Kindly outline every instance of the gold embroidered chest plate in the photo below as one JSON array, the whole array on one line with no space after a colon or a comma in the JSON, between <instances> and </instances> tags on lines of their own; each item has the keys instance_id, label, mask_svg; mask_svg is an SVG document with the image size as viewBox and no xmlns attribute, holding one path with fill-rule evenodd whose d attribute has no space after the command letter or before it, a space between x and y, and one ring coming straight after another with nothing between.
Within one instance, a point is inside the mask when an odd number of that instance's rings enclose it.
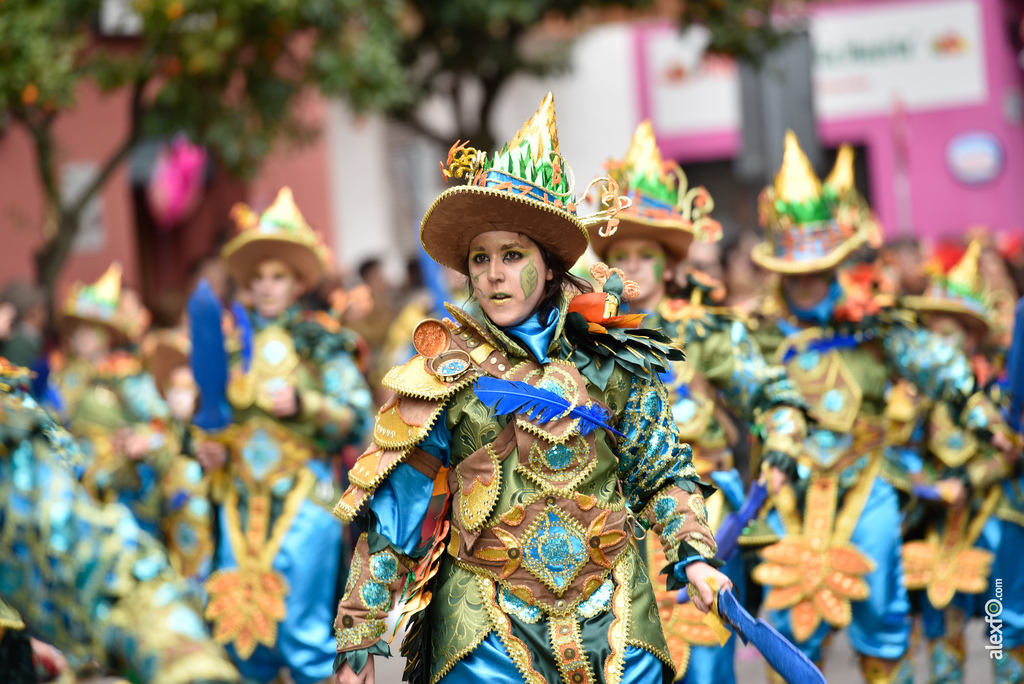
<instances>
[{"instance_id":1,"label":"gold embroidered chest plate","mask_svg":"<svg viewBox=\"0 0 1024 684\"><path fill-rule=\"evenodd\" d=\"M807 349L810 344L823 338L823 332L819 327L805 330L793 340L787 340L779 350L780 358L792 347L799 351L785 366L787 372L811 408L812 415L822 427L840 433L849 433L860 411L864 393L854 375L838 351L834 349L824 352Z\"/></svg>"},{"instance_id":2,"label":"gold embroidered chest plate","mask_svg":"<svg viewBox=\"0 0 1024 684\"><path fill-rule=\"evenodd\" d=\"M295 385L293 375L299 366L300 361L291 336L283 328L272 326L261 331L255 336L251 366L248 372L243 372L240 365L235 365L227 388L229 401L237 409L248 408L254 404L269 413L272 406L271 393L278 389Z\"/></svg>"}]
</instances>

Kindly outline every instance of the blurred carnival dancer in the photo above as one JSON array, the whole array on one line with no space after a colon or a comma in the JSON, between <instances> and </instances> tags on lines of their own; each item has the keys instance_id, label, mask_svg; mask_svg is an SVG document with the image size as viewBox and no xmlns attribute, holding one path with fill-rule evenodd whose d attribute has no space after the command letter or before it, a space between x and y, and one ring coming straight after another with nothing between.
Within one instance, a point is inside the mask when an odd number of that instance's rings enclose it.
<instances>
[{"instance_id":1,"label":"blurred carnival dancer","mask_svg":"<svg viewBox=\"0 0 1024 684\"><path fill-rule=\"evenodd\" d=\"M212 474L211 493L218 507L214 571L204 587L209 596L205 616L212 621L214 638L226 646L244 677L255 682L270 682L286 667L296 684L311 684L331 675L336 645L331 626L343 573L343 525L331 515L336 484L327 459L347 444L361 440L371 425L370 393L354 359L358 339L325 313L304 313L296 302L319 283L326 267L326 250L295 204L290 189L283 188L272 205L260 216L241 204L232 211L240 233L224 247L222 256L236 282L250 289L253 309L236 308L228 384L216 387L198 373L207 363L196 363L196 379L202 389L200 407L217 405L226 397L232 415L223 426L200 425L208 431L197 436L196 455L206 471ZM225 348L203 348L193 339L193 358L223 359ZM220 334L221 316L218 308L213 318L214 335ZM202 325L190 305L191 326Z\"/></svg>"},{"instance_id":2,"label":"blurred carnival dancer","mask_svg":"<svg viewBox=\"0 0 1024 684\"><path fill-rule=\"evenodd\" d=\"M708 215L714 204L704 187L690 189L680 167L663 162L649 121L638 126L625 159L611 162L610 173L633 204L618 214L619 224L615 232L605 238L603 229L590 227L591 244L599 257L640 285L641 295L630 303L630 312L646 314L645 327L661 330L686 352L686 360L673 362L666 382L672 416L680 437L692 445L694 466L702 479L715 483L720 492L708 501L709 524L715 532L727 512L740 509L745 497L744 482L734 465L724 425L731 420L715 403L718 396L743 420L764 430L766 454L780 449L788 458L797 459L806 431L803 402L781 367L766 363L746 326L726 308L714 305L714 297L721 299L721 285L698 270L687 271L690 299L668 298L665 284L686 257L693 241L713 242L721 237L721 226ZM672 553L651 536L644 544L666 635L679 680L704 684L732 684L735 680L733 665L736 637L721 646L714 632L702 623L703 614L690 603L676 605L676 592L667 590L665 578L659 575ZM742 595L744 590L742 557L735 553L723 569Z\"/></svg>"},{"instance_id":3,"label":"blurred carnival dancer","mask_svg":"<svg viewBox=\"0 0 1024 684\"><path fill-rule=\"evenodd\" d=\"M0 633L23 624L26 631L64 650L73 668L97 659L107 669L148 684L187 684L238 681L237 672L221 649L212 641L197 610L159 544L139 527L129 510L121 505L96 503L75 479L71 469L82 457L73 439L28 395L29 372L0 359ZM3 682L16 681L20 673L13 662L0 662Z\"/></svg>"},{"instance_id":4,"label":"blurred carnival dancer","mask_svg":"<svg viewBox=\"0 0 1024 684\"><path fill-rule=\"evenodd\" d=\"M49 378L54 408L81 446L84 456L81 472L82 483L101 501L125 503L148 533L158 537L161 508L160 479L180 446L169 428L170 412L150 374L132 348L148 329L149 317L135 293L121 287L121 265L114 262L95 284L74 283L63 312L62 329L67 349L66 360L52 364Z\"/></svg>"},{"instance_id":5,"label":"blurred carnival dancer","mask_svg":"<svg viewBox=\"0 0 1024 684\"><path fill-rule=\"evenodd\" d=\"M754 579L769 588L765 600L771 622L813 659L820 659L822 643L832 629L846 628L867 682L912 682L913 670L908 651L910 632L908 597L902 576L899 497L892 483L899 479L884 457L887 442L886 385L904 378L931 402L947 404L952 419L972 433L987 434L995 417L964 410L978 389L970 364L960 351L910 322L883 297L875 296L871 280L837 276L837 266L856 249L877 237L878 225L852 182L852 149L844 146L824 186L818 179L792 133L787 133L783 165L773 183L763 191L759 205L767 240L754 248L753 257L761 266L782 276L774 317L764 317L757 332L763 349L782 363L808 403L813 420L801 459L767 456L772 468L774 512L770 519L782 541L761 551L765 561L754 570Z\"/></svg>"},{"instance_id":6,"label":"blurred carnival dancer","mask_svg":"<svg viewBox=\"0 0 1024 684\"><path fill-rule=\"evenodd\" d=\"M175 328L152 331L144 339L141 346L143 359L168 407L170 415L169 427L180 450L172 457L160 480L161 498L160 533L174 569L184 577L203 581L211 571L213 549L212 516L209 499L209 478L204 478L201 466L193 456L191 422L198 399L198 390L190 365L191 343L186 333Z\"/></svg>"},{"instance_id":7,"label":"blurred carnival dancer","mask_svg":"<svg viewBox=\"0 0 1024 684\"><path fill-rule=\"evenodd\" d=\"M986 618L985 606L994 600L1007 608L1000 614L1003 657L991 660L996 684L1010 684L1024 681L1024 598L1016 569L1024 537L1019 475L1019 453L1006 443L1012 438L997 424L991 440L978 438L953 422L945 403L931 406L916 393L907 392L904 402L919 423L899 451L909 479L922 493L916 506L909 511L904 556L907 587L922 590L921 607L924 634L929 640L931 680L939 684L962 682L966 648L963 631L969 618ZM929 329L969 356L981 387L994 389L995 371L1001 364L983 353L984 343L998 328L992 290L981 269L982 244L974 240L956 264L946 272L936 272L923 295L904 297L904 305L918 312ZM978 414L994 410L987 398L973 398L967 410Z\"/></svg>"}]
</instances>

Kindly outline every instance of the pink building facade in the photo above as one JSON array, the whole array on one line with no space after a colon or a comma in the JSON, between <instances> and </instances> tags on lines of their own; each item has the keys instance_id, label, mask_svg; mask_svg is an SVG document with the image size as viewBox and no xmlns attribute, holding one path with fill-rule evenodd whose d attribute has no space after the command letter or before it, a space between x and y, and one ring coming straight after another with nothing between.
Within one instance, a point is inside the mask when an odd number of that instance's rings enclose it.
<instances>
[{"instance_id":1,"label":"pink building facade","mask_svg":"<svg viewBox=\"0 0 1024 684\"><path fill-rule=\"evenodd\" d=\"M936 237L962 233L967 227L984 226L994 231L1024 232L1024 73L1018 61L1020 9L1002 0L861 0L812 4L809 26L814 53L815 108L822 145L833 148L844 142L865 146L871 200L890 237L906 234ZM733 158L740 148L738 68L728 59L702 56L700 46L667 23L639 25L634 34L636 96L641 118L651 118L664 153L684 163Z\"/></svg>"},{"instance_id":2,"label":"pink building facade","mask_svg":"<svg viewBox=\"0 0 1024 684\"><path fill-rule=\"evenodd\" d=\"M246 201L259 210L269 205L282 185L291 185L298 205L311 225L322 234L328 244L334 243L326 146L322 139L298 149L281 145L267 158L252 180L244 183L217 172L212 175L200 204L190 218L169 231L157 231L139 220L131 176L131 160L123 161L108 180L80 226L79 239L62 272L56 291L59 307L73 280L95 281L115 259L124 266L124 284L147 292L149 304L172 290L179 299L184 296L190 269L201 259L217 252L218 240L232 229L227 215L233 202ZM47 214L31 137L23 127L13 123L0 131L0 242L3 258L0 267L0 288L12 280L35 278L34 252L44 243L47 229ZM61 114L56 121L57 154L62 190L73 196L78 183L94 174L117 147L128 129L129 102L126 92L104 93L88 82L79 89L76 108ZM322 98L312 94L299 102L299 115L317 125L325 119L326 105Z\"/></svg>"}]
</instances>

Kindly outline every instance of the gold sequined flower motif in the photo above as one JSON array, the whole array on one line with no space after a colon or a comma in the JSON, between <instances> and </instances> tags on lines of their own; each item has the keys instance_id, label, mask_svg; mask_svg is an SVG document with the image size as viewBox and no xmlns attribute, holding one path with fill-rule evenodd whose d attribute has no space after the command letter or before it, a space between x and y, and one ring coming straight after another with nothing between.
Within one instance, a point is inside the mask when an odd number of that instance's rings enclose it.
<instances>
[{"instance_id":1,"label":"gold sequined flower motif","mask_svg":"<svg viewBox=\"0 0 1024 684\"><path fill-rule=\"evenodd\" d=\"M850 602L868 598L869 588L863 577L874 569L874 562L854 547L846 544L825 547L822 551L819 539L810 540L801 536L791 536L762 550L765 561L754 569L753 576L755 580L770 589L765 601L765 608L771 610L791 609L791 620L794 638L799 642L807 640L815 631L823 620L838 629L847 626L852 618Z\"/></svg>"},{"instance_id":2,"label":"gold sequined flower motif","mask_svg":"<svg viewBox=\"0 0 1024 684\"><path fill-rule=\"evenodd\" d=\"M926 589L929 600L935 608L941 609L948 605L956 592L975 594L983 593L988 587L988 578L994 557L988 550L971 547L949 550L945 553L940 553L940 544L928 541L905 542L902 549L904 564L905 584L908 589Z\"/></svg>"},{"instance_id":3,"label":"gold sequined flower motif","mask_svg":"<svg viewBox=\"0 0 1024 684\"><path fill-rule=\"evenodd\" d=\"M274 570L261 570L248 568L215 572L204 586L210 598L205 613L206 620L213 621L213 638L220 644L233 644L238 656L244 660L249 658L259 644L272 648L276 641L278 624L286 615L285 600L290 588L284 578Z\"/></svg>"}]
</instances>

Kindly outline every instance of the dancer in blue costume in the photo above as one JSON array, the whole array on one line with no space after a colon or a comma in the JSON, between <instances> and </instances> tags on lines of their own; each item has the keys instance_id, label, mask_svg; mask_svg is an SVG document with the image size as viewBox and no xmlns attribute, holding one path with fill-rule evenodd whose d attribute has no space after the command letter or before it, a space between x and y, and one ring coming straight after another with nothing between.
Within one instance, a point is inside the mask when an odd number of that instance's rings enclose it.
<instances>
[{"instance_id":1,"label":"dancer in blue costume","mask_svg":"<svg viewBox=\"0 0 1024 684\"><path fill-rule=\"evenodd\" d=\"M172 564L181 576L202 582L209 576L213 560L213 517L209 500L209 478L204 478L201 466L192 455L191 422L198 399L198 389L189 364L191 344L186 333L177 330L166 329L151 332L145 337L141 346L146 365L168 406L170 415L169 428L181 446L179 452L174 454L160 481L162 515L160 521L161 539L166 546Z\"/></svg>"},{"instance_id":2,"label":"dancer in blue costume","mask_svg":"<svg viewBox=\"0 0 1024 684\"><path fill-rule=\"evenodd\" d=\"M149 315L132 292L121 287L121 265L115 263L94 283L73 285L63 313L62 325L68 348L67 362L49 374L54 409L81 445L85 458L80 467L82 484L100 501L123 503L130 509L142 527L153 536L159 535L162 500L160 482L172 459L178 453L179 443L169 428L170 414L153 378L130 348L139 342L149 323Z\"/></svg>"},{"instance_id":3,"label":"dancer in blue costume","mask_svg":"<svg viewBox=\"0 0 1024 684\"><path fill-rule=\"evenodd\" d=\"M981 396L974 397L967 409L976 425L992 425L992 440L980 439L952 421L950 408L943 403L932 404L916 393L897 386L892 392L904 394L905 415L921 416L918 425L907 425L908 444L892 446L903 459L907 492L916 493L924 484L932 488L908 510L903 554L907 587L922 594L916 600L929 644L932 683L947 684L962 682L966 648L963 631L969 617L983 617L982 606L992 580L991 571L994 556L984 540L986 528L990 538L1001 522L994 516L1003 500L1002 482L1013 472L1014 465L1003 452L1013 452L1011 437L995 405ZM987 302L990 295L977 268L982 245L975 240L950 271L936 273L923 296L907 296L902 301L907 308L919 312L923 324L969 356L981 381L990 366L980 353L993 325L993 313Z\"/></svg>"},{"instance_id":4,"label":"dancer in blue costume","mask_svg":"<svg viewBox=\"0 0 1024 684\"><path fill-rule=\"evenodd\" d=\"M631 539L646 527L662 538L675 585L691 582L699 591L694 603L708 611L715 587L730 588L730 580L711 566L716 548L707 520L703 488L671 418L671 405L658 373L680 354L664 344L667 338L616 315L623 284L616 276L602 293L570 295L577 283L566 271L588 247L587 222L603 223L609 216L578 217L568 167L558 151L553 99L550 93L513 140L492 157L463 146L451 148L445 175L467 181L439 196L422 221L421 243L434 260L469 276L474 297L468 310L449 307L455 326L427 319L413 333L417 356L386 374L384 385L396 393L378 414L372 445L349 474L353 485L341 499L336 512L365 526L336 620L338 684L374 682L374 655L387 655L385 615L400 594L413 618L402 652L409 658L408 679L416 683L571 684L657 684L671 678L674 669L660 625L651 581ZM533 401L549 408L540 415L526 408ZM448 503L435 510L431 499Z\"/></svg>"},{"instance_id":5,"label":"dancer in blue costume","mask_svg":"<svg viewBox=\"0 0 1024 684\"><path fill-rule=\"evenodd\" d=\"M995 684L1024 684L1024 575L1020 571L1021 549L1024 549L1024 475L1021 471L1021 460L1018 459L1012 476L1002 483L1003 498L995 514L987 521L978 546L994 553L987 592L974 604L972 613L988 621L987 617L998 621L999 631L992 625L986 625L986 636L992 646L992 636L1001 636L999 657L992 655L996 651L989 650L993 665Z\"/></svg>"},{"instance_id":6,"label":"dancer in blue costume","mask_svg":"<svg viewBox=\"0 0 1024 684\"><path fill-rule=\"evenodd\" d=\"M903 548L908 588L925 590L920 600L924 634L929 640L932 681L941 684L962 682L966 650L963 631L969 618L986 618L986 607L1000 619L1001 657L991 659L997 684L1024 682L1021 660L1022 631L1021 616L1024 603L1020 582L1014 580L1020 552L1020 516L1014 517L1015 490L1014 474L1019 462L1019 449L1014 449L1012 437L992 403L978 400L969 409L979 424L992 415L992 440L980 439L952 423L945 405L930 406L913 394L913 414L925 416L906 444L897 448L904 461L908 481L933 483L943 499L939 502L919 502L908 514L908 539ZM979 271L980 242L974 241L950 271L936 273L924 295L904 297L904 305L918 312L929 328L965 352L981 374L993 367L983 355L983 342L993 339L996 315L990 304L991 294Z\"/></svg>"},{"instance_id":7,"label":"dancer in blue costume","mask_svg":"<svg viewBox=\"0 0 1024 684\"><path fill-rule=\"evenodd\" d=\"M294 203L290 189L283 188L272 206L259 216L241 204L232 211L241 232L225 246L222 256L236 281L249 287L254 303L238 323L238 350L232 359L227 395L234 413L234 424L218 435L199 435L196 456L212 476L211 492L217 502L219 526L213 573L204 585L209 597L205 615L213 623L213 636L227 647L245 678L260 682L272 681L285 666L297 684L310 684L331 676L335 648L331 628L343 566L343 527L332 515L336 484L327 458L346 444L360 441L371 426L371 395L354 359L357 338L324 314L302 313L296 301L319 282L326 266L325 249ZM195 349L196 354L224 354L220 349Z\"/></svg>"},{"instance_id":8,"label":"dancer in blue costume","mask_svg":"<svg viewBox=\"0 0 1024 684\"><path fill-rule=\"evenodd\" d=\"M186 684L237 681L238 675L228 658L209 636L201 618L158 543L142 530L123 505L96 503L75 479L72 469L82 457L75 442L28 394L29 373L0 359L0 632L22 623L31 634L64 650L73 668L95 660L135 681L150 684ZM3 682L16 675L10 671L0 671ZM5 602L21 615L3 607Z\"/></svg>"},{"instance_id":9,"label":"dancer in blue costume","mask_svg":"<svg viewBox=\"0 0 1024 684\"><path fill-rule=\"evenodd\" d=\"M718 240L722 228L708 216L713 204L704 188L689 189L681 168L663 162L649 121L638 126L625 159L610 163L610 173L633 203L618 215L618 229L608 237L591 227L591 244L598 257L640 284L641 296L630 303L630 311L646 314L644 326L662 331L687 353L686 361L675 362L666 382L673 406L672 413L681 437L692 445L694 465L702 479L711 480L720 490L708 503L710 527L715 531L727 512L739 509L745 497L743 479L735 467L722 422L724 412L715 409L719 399L750 425L759 424L766 434L765 451L781 450L795 460L806 435L803 401L781 367L766 363L743 322L723 308L708 305L715 287L701 274L690 275L694 295L689 299L667 297L666 286L678 262L685 260L692 239ZM735 680L734 668L735 636L722 647L713 631L701 622L703 615L689 604L676 605L675 593L667 590L663 577L653 577L664 629L680 680L697 684L732 684ZM742 601L745 590L743 559L736 553L722 569L733 582ZM655 539L647 541L648 564L655 576L664 565L663 554Z\"/></svg>"},{"instance_id":10,"label":"dancer in blue costume","mask_svg":"<svg viewBox=\"0 0 1024 684\"><path fill-rule=\"evenodd\" d=\"M832 629L846 627L866 681L873 683L911 682L913 673L908 651L910 632L909 605L902 572L899 498L883 467L887 433L885 387L903 377L931 401L949 404L953 418L969 430L985 431L988 426L974 425L963 409L977 389L969 363L963 355L923 329L916 328L883 300L841 283L835 269L879 228L852 184L852 149L845 146L823 188L791 132L787 134L784 162L774 182L761 196L761 215L767 238L751 254L762 267L781 275L780 300L775 302L775 315L763 318L757 336L766 353L774 352L811 407L813 422L801 459L771 458L775 493L772 521L783 540L762 550L765 562L754 570L754 579L770 588L764 602L774 625L813 659L820 659L822 643Z\"/></svg>"}]
</instances>

